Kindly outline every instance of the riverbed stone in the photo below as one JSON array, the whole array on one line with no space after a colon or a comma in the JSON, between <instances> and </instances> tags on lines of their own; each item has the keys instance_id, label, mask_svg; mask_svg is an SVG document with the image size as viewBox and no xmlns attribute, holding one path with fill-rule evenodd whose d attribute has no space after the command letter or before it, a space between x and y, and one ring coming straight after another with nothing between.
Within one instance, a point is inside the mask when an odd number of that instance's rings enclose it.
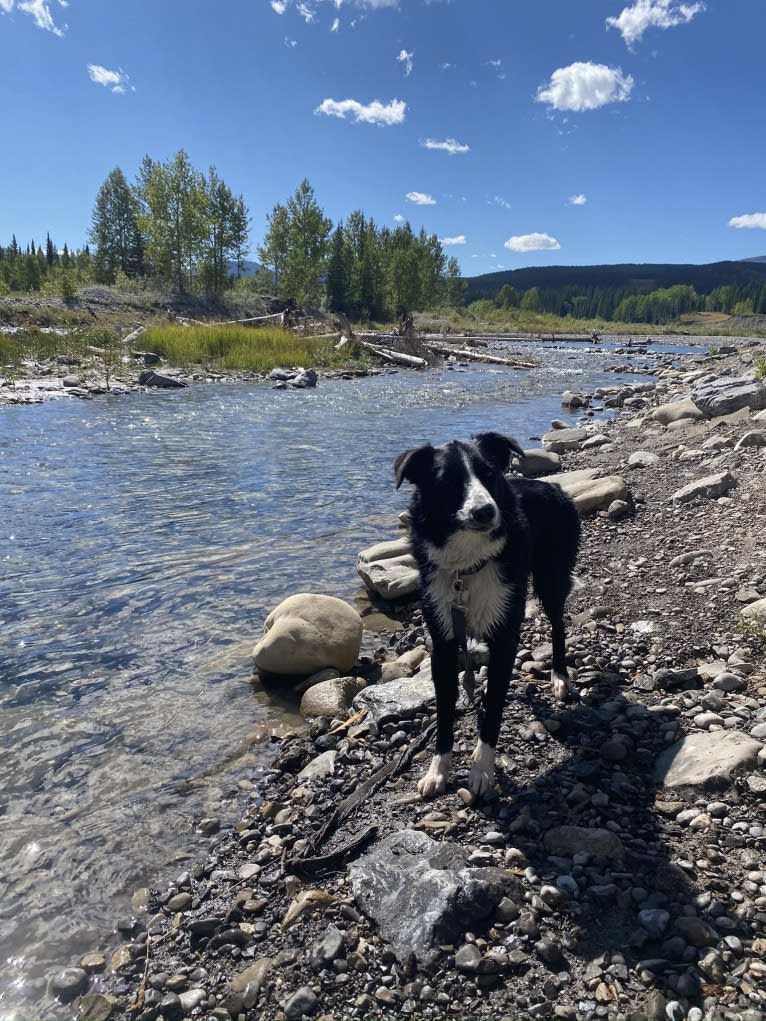
<instances>
[{"instance_id":1,"label":"riverbed stone","mask_svg":"<svg viewBox=\"0 0 766 1021\"><path fill-rule=\"evenodd\" d=\"M602 828L591 828L569 825L550 828L544 835L544 845L549 854L571 857L580 852L585 852L619 860L625 857L625 848L620 838L609 830Z\"/></svg>"},{"instance_id":2,"label":"riverbed stone","mask_svg":"<svg viewBox=\"0 0 766 1021\"><path fill-rule=\"evenodd\" d=\"M357 611L344 601L332 596L302 593L287 598L270 613L265 622L265 633L254 649L255 663L259 670L269 674L296 676L304 676L326 667L334 667L343 674L349 673L359 654L362 637L362 620Z\"/></svg>"},{"instance_id":3,"label":"riverbed stone","mask_svg":"<svg viewBox=\"0 0 766 1021\"><path fill-rule=\"evenodd\" d=\"M419 590L420 577L409 539L405 537L375 544L359 553L357 560L357 570L368 590L386 600L394 600L409 597Z\"/></svg>"},{"instance_id":4,"label":"riverbed stone","mask_svg":"<svg viewBox=\"0 0 766 1021\"><path fill-rule=\"evenodd\" d=\"M587 429L580 427L571 428L556 429L543 435L543 444L544 450L559 454L578 449L582 443L587 438L588 434Z\"/></svg>"},{"instance_id":5,"label":"riverbed stone","mask_svg":"<svg viewBox=\"0 0 766 1021\"><path fill-rule=\"evenodd\" d=\"M758 622L766 622L766 598L761 598L750 603L742 609L741 613L743 617L751 621Z\"/></svg>"},{"instance_id":6,"label":"riverbed stone","mask_svg":"<svg viewBox=\"0 0 766 1021\"><path fill-rule=\"evenodd\" d=\"M138 381L140 385L160 388L185 388L187 383L175 377L159 373L154 370L146 370L140 373Z\"/></svg>"},{"instance_id":7,"label":"riverbed stone","mask_svg":"<svg viewBox=\"0 0 766 1021\"><path fill-rule=\"evenodd\" d=\"M737 485L737 480L730 472L725 471L710 475L687 484L674 492L671 498L674 503L685 503L697 498L708 499L715 499L726 494Z\"/></svg>"},{"instance_id":8,"label":"riverbed stone","mask_svg":"<svg viewBox=\"0 0 766 1021\"><path fill-rule=\"evenodd\" d=\"M740 773L756 766L758 753L762 746L760 742L738 731L721 730L712 732L692 733L680 739L661 753L657 760L654 772L654 782L667 788L678 789L687 787L718 788L728 786L734 777Z\"/></svg>"},{"instance_id":9,"label":"riverbed stone","mask_svg":"<svg viewBox=\"0 0 766 1021\"><path fill-rule=\"evenodd\" d=\"M535 477L557 473L561 470L561 459L558 453L540 448L532 448L524 450L524 458L515 457L512 462L512 467L525 477Z\"/></svg>"},{"instance_id":10,"label":"riverbed stone","mask_svg":"<svg viewBox=\"0 0 766 1021\"><path fill-rule=\"evenodd\" d=\"M628 496L628 487L622 476L610 475L611 476L576 479L568 479L558 476L550 480L552 484L560 485L563 490L573 501L581 516L607 509L614 501L625 501ZM573 473L563 473L568 475Z\"/></svg>"},{"instance_id":11,"label":"riverbed stone","mask_svg":"<svg viewBox=\"0 0 766 1021\"><path fill-rule=\"evenodd\" d=\"M310 687L303 696L300 703L300 713L305 717L317 717L322 716L332 719L338 717L344 717L357 693L365 687L365 682L362 678L349 676L322 681Z\"/></svg>"},{"instance_id":12,"label":"riverbed stone","mask_svg":"<svg viewBox=\"0 0 766 1021\"><path fill-rule=\"evenodd\" d=\"M434 699L434 690L429 661L423 664L417 674L409 678L402 678L379 685L370 685L358 693L353 700L352 707L354 713L367 708L369 719L380 725L391 720L406 719L424 710Z\"/></svg>"},{"instance_id":13,"label":"riverbed stone","mask_svg":"<svg viewBox=\"0 0 766 1021\"><path fill-rule=\"evenodd\" d=\"M387 836L348 869L356 903L376 922L381 935L391 946L398 959L405 963L413 954L418 965L426 967L439 957L439 944L452 943L475 924L490 916L504 896L520 896L520 882L508 871L492 866L473 868L467 864L467 852L457 844L435 841L422 831L404 830Z\"/></svg>"},{"instance_id":14,"label":"riverbed stone","mask_svg":"<svg viewBox=\"0 0 766 1021\"><path fill-rule=\"evenodd\" d=\"M651 415L652 420L660 424L665 425L685 420L701 420L705 417L703 413L690 397L681 400L667 403L655 409Z\"/></svg>"},{"instance_id":15,"label":"riverbed stone","mask_svg":"<svg viewBox=\"0 0 766 1021\"><path fill-rule=\"evenodd\" d=\"M223 997L222 1005L234 1018L243 1011L247 1011L255 1005L264 982L275 961L270 957L262 957L231 978L228 988Z\"/></svg>"},{"instance_id":16,"label":"riverbed stone","mask_svg":"<svg viewBox=\"0 0 766 1021\"><path fill-rule=\"evenodd\" d=\"M732 413L744 408L756 411L766 408L766 386L762 382L747 378L720 377L692 391L691 398L697 408L708 418L715 418Z\"/></svg>"}]
</instances>

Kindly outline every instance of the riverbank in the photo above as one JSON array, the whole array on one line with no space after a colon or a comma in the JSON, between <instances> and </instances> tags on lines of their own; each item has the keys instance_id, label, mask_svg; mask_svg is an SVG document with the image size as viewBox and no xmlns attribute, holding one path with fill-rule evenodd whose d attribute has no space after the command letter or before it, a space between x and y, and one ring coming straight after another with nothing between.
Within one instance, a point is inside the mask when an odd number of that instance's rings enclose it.
<instances>
[{"instance_id":1,"label":"riverbank","mask_svg":"<svg viewBox=\"0 0 766 1021\"><path fill-rule=\"evenodd\" d=\"M752 376L757 347L747 342L731 353L663 374L653 393L623 393L623 413L562 455L565 469L593 468L626 479L628 513L586 517L577 589L570 604L569 653L582 700L563 709L553 701L544 677L548 628L534 615L524 625L518 675L504 718L497 797L472 805L462 790L475 727L471 713L460 717L456 780L444 796L422 803L414 790L426 757L431 708L426 696L416 704L281 742L274 767L255 777L238 822L223 821L206 860L134 899L135 918L120 924L121 945L90 956L50 986L68 1001L90 981L89 1017L208 1017L296 1018L306 1014L337 1017L741 1018L756 1021L766 1016L764 814L763 738L766 691L763 625L741 613L766 597L763 425L750 409L708 420L682 405L701 377ZM474 895L460 909L482 906L475 918L447 916L431 936L424 925L437 893L426 886L427 903L417 904L431 839L442 847L437 873L474 883ZM386 867L380 842L404 829L421 869L402 889L388 922L363 893ZM425 641L417 605L400 609L401 627L379 636L376 660L392 660ZM696 743L703 762L677 786L654 770L671 747L679 764ZM716 495L678 496L685 484L727 475ZM736 768L721 759L720 742L733 738L742 756ZM408 936L421 964L406 950Z\"/></svg>"}]
</instances>

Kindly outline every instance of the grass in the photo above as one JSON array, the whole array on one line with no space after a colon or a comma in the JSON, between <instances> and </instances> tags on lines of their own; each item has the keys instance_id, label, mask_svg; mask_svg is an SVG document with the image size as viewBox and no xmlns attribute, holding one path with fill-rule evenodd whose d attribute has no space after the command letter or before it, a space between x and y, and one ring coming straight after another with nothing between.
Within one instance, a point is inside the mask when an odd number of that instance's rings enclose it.
<instances>
[{"instance_id":1,"label":"grass","mask_svg":"<svg viewBox=\"0 0 766 1021\"><path fill-rule=\"evenodd\" d=\"M171 324L151 327L140 337L140 348L159 354L171 364L179 366L200 365L219 370L264 372L276 367L289 368L298 366L321 368L342 368L348 364L348 355L335 352L333 338L314 338L297 336L280 329L247 327L234 325L214 326L179 326Z\"/></svg>"},{"instance_id":2,"label":"grass","mask_svg":"<svg viewBox=\"0 0 766 1021\"><path fill-rule=\"evenodd\" d=\"M763 380L766 376L766 356L758 355L755 359L755 375L757 380Z\"/></svg>"}]
</instances>

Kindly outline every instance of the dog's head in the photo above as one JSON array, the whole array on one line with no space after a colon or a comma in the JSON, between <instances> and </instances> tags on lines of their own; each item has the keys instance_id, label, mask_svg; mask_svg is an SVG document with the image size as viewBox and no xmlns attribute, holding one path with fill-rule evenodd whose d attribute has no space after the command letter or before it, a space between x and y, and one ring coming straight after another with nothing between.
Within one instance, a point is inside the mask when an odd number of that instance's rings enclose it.
<instances>
[{"instance_id":1,"label":"dog's head","mask_svg":"<svg viewBox=\"0 0 766 1021\"><path fill-rule=\"evenodd\" d=\"M439 448L428 445L405 451L397 457L394 466L397 489L405 479L416 487L415 504L422 522L427 524L430 540L437 545L443 545L449 537L459 532L492 537L501 524L500 494L505 490L504 476L513 455L524 456L523 450L514 439L494 432L476 435L469 441L453 441Z\"/></svg>"}]
</instances>

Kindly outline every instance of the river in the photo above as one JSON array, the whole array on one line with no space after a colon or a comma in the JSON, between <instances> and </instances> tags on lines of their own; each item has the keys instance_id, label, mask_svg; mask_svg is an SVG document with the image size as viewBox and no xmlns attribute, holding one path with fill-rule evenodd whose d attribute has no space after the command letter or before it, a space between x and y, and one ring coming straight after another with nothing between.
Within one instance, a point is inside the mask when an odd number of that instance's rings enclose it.
<instances>
[{"instance_id":1,"label":"river","mask_svg":"<svg viewBox=\"0 0 766 1021\"><path fill-rule=\"evenodd\" d=\"M184 390L0 408L0 848L3 890L0 911L0 1016L10 1019L30 1017L50 972L75 963L87 950L112 947L115 920L129 916L133 890L165 881L203 854L210 838L199 831L200 819L234 819L237 801L269 754L268 736L299 724L292 706L276 703L251 683L252 649L268 612L287 595L307 589L354 600L360 588L354 565L360 548L396 535L396 518L408 495L393 488L392 462L401 449L491 429L510 433L528 447L561 416L561 391L636 378L604 369L630 361L637 370L653 364L647 355L616 355L575 344L566 347L513 345L513 353L542 359L538 369L517 371L490 365L387 374L353 380L322 380L314 391L276 391L267 383L202 384Z\"/></svg>"}]
</instances>

